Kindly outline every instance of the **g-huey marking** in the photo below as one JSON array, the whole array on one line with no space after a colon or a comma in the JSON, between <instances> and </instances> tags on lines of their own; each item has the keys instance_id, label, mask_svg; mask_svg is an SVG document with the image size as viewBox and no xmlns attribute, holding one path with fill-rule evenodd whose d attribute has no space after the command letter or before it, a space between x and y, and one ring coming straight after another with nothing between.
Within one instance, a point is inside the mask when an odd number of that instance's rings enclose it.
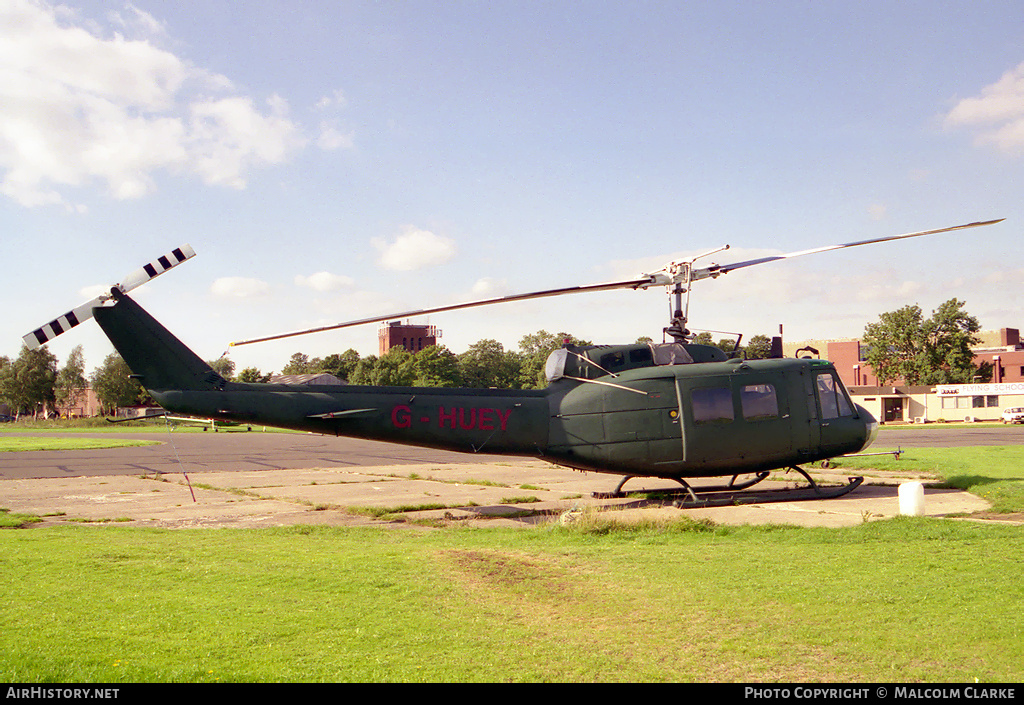
<instances>
[{"instance_id":1,"label":"g-huey marking","mask_svg":"<svg viewBox=\"0 0 1024 705\"><path fill-rule=\"evenodd\" d=\"M437 427L463 430L506 431L512 410L488 407L446 407L442 405L438 407L437 417ZM403 429L412 427L415 416L411 407L407 405L402 404L394 406L391 413L391 419L395 428ZM422 424L432 424L432 418L428 415L423 415L417 420Z\"/></svg>"}]
</instances>

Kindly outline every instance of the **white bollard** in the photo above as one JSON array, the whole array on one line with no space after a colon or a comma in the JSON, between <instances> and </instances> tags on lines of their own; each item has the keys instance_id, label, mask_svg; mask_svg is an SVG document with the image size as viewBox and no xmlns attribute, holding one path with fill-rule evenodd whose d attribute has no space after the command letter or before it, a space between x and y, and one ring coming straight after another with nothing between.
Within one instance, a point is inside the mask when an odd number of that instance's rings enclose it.
<instances>
[{"instance_id":1,"label":"white bollard","mask_svg":"<svg viewBox=\"0 0 1024 705\"><path fill-rule=\"evenodd\" d=\"M898 489L899 503L899 514L907 516L924 516L924 491L922 482L908 482L900 484Z\"/></svg>"}]
</instances>

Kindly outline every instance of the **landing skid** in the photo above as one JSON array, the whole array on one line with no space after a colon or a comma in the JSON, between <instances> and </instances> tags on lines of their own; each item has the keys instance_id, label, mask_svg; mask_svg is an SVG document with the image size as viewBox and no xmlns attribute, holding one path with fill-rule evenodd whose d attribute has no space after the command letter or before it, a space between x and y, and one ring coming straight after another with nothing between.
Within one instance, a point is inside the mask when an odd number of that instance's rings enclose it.
<instances>
[{"instance_id":1,"label":"landing skid","mask_svg":"<svg viewBox=\"0 0 1024 705\"><path fill-rule=\"evenodd\" d=\"M678 508L699 508L813 500L838 498L851 492L862 484L864 477L849 477L846 485L824 487L820 486L801 468L793 466L789 469L796 471L806 479L810 486L800 489L767 490L743 492L770 476L768 471L760 471L752 478L741 483L736 482L738 476L734 476L728 484L698 488L700 495L682 478L674 478L683 486L683 490L673 492L682 496L673 501L672 505ZM621 490L626 482L636 476L630 476L623 479L612 493L592 493L593 497L599 499L624 498L629 495Z\"/></svg>"},{"instance_id":2,"label":"landing skid","mask_svg":"<svg viewBox=\"0 0 1024 705\"><path fill-rule=\"evenodd\" d=\"M760 471L752 478L741 483L735 482L740 475L734 475L728 484L700 488L702 492L714 492L739 491L747 489L766 479L771 474L767 471ZM639 476L628 476L623 478L613 492L593 492L592 497L596 499L604 499L623 498L629 495L621 490L626 482ZM690 496L695 498L692 488L681 478L672 478L677 482L679 482Z\"/></svg>"},{"instance_id":3,"label":"landing skid","mask_svg":"<svg viewBox=\"0 0 1024 705\"><path fill-rule=\"evenodd\" d=\"M847 484L835 487L820 487L802 468L794 467L789 468L801 474L810 484L809 488L781 490L771 490L711 497L698 497L690 490L687 497L675 500L672 505L679 508L697 508L800 501L838 498L847 494L861 485L864 477L848 477Z\"/></svg>"}]
</instances>

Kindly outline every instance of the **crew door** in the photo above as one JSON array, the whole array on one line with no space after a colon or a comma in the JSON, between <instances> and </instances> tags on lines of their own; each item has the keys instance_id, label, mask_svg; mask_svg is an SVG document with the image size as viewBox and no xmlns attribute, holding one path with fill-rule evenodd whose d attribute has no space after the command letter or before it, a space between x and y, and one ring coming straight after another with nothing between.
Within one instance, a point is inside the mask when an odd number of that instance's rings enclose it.
<instances>
[{"instance_id":1,"label":"crew door","mask_svg":"<svg viewBox=\"0 0 1024 705\"><path fill-rule=\"evenodd\" d=\"M740 469L771 464L773 460L787 456L793 449L792 422L784 378L781 374L708 377L680 381L680 397L683 401L685 420L684 453L687 464L714 470Z\"/></svg>"}]
</instances>

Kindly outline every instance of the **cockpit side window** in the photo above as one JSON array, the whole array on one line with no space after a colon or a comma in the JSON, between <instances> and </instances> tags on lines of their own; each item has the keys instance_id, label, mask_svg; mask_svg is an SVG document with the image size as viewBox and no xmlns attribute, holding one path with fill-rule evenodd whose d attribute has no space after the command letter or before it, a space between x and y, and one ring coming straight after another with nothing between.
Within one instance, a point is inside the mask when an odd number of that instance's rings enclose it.
<instances>
[{"instance_id":1,"label":"cockpit side window","mask_svg":"<svg viewBox=\"0 0 1024 705\"><path fill-rule=\"evenodd\" d=\"M818 373L816 386L823 419L830 419L856 415L845 393L837 379L830 373Z\"/></svg>"}]
</instances>

